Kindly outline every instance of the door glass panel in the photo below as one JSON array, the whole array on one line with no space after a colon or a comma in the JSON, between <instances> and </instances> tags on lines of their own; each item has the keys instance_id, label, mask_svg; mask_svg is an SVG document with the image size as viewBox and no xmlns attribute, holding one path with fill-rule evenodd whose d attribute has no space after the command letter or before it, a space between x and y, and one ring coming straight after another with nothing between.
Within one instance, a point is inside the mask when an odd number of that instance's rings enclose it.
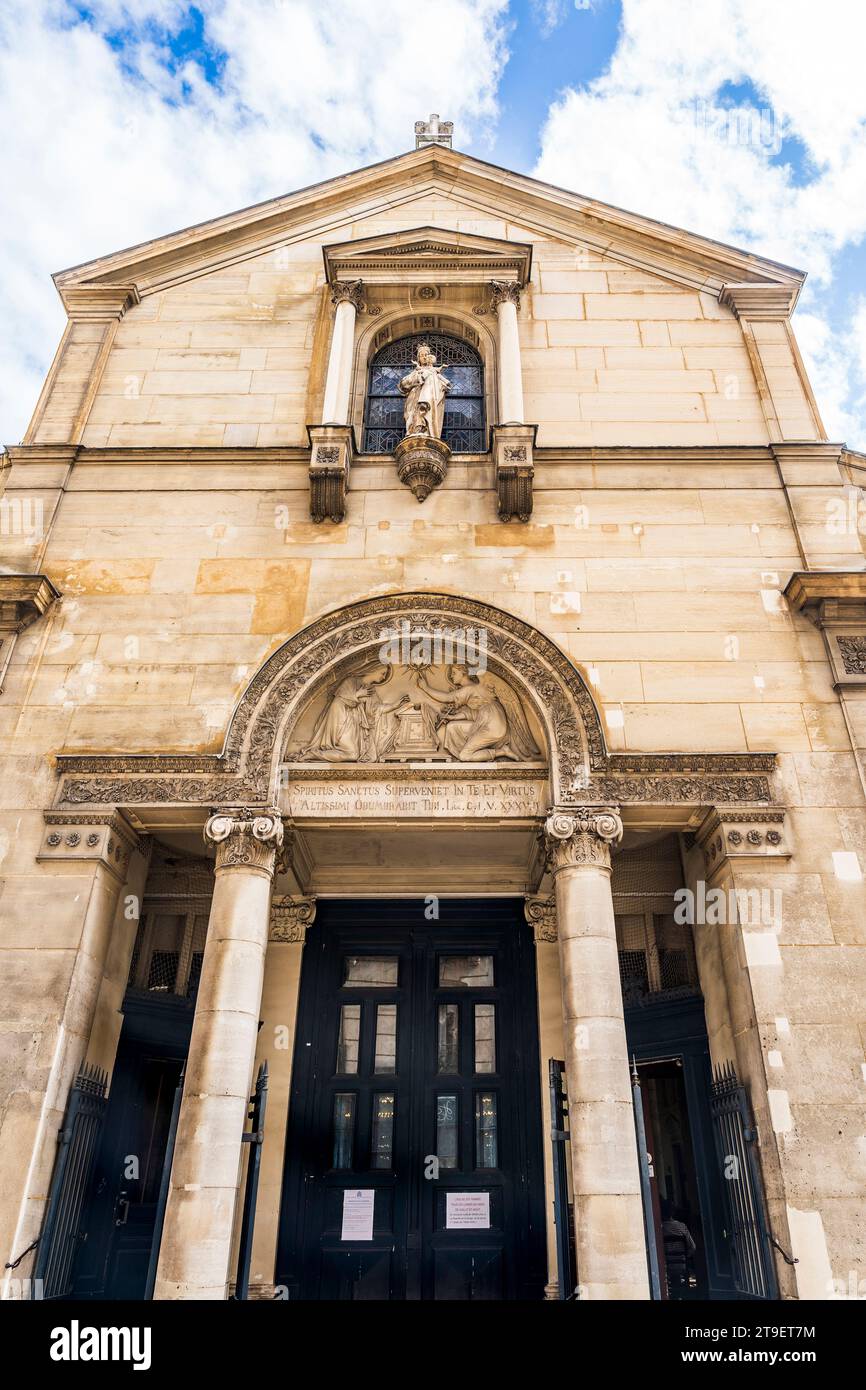
<instances>
[{"instance_id":1,"label":"door glass panel","mask_svg":"<svg viewBox=\"0 0 866 1390\"><path fill-rule=\"evenodd\" d=\"M441 1168L453 1169L458 1167L458 1097L454 1094L441 1094L436 1097L436 1154Z\"/></svg>"},{"instance_id":2,"label":"door glass panel","mask_svg":"<svg viewBox=\"0 0 866 1390\"><path fill-rule=\"evenodd\" d=\"M344 959L344 987L396 987L398 983L398 956L351 956Z\"/></svg>"},{"instance_id":3,"label":"door glass panel","mask_svg":"<svg viewBox=\"0 0 866 1390\"><path fill-rule=\"evenodd\" d=\"M476 1073L491 1073L496 1071L495 1010L494 1004L475 1004L474 1009L474 1069Z\"/></svg>"},{"instance_id":4,"label":"door glass panel","mask_svg":"<svg viewBox=\"0 0 866 1390\"><path fill-rule=\"evenodd\" d=\"M437 1064L437 1071L441 1073L455 1073L459 1071L459 1005L451 1003L438 1005Z\"/></svg>"},{"instance_id":5,"label":"door glass panel","mask_svg":"<svg viewBox=\"0 0 866 1390\"><path fill-rule=\"evenodd\" d=\"M492 955L468 956L441 956L439 960L439 986L450 988L475 988L492 987L494 983L493 960Z\"/></svg>"},{"instance_id":6,"label":"door glass panel","mask_svg":"<svg viewBox=\"0 0 866 1390\"><path fill-rule=\"evenodd\" d=\"M391 1093L380 1093L373 1096L372 1136L371 1143L371 1167L375 1169L392 1169L395 1108L395 1095Z\"/></svg>"},{"instance_id":7,"label":"door glass panel","mask_svg":"<svg viewBox=\"0 0 866 1390\"><path fill-rule=\"evenodd\" d=\"M333 1169L350 1169L353 1165L354 1129L355 1119L356 1096L352 1093L337 1093L334 1098L333 1121L334 1136L332 1164Z\"/></svg>"},{"instance_id":8,"label":"door glass panel","mask_svg":"<svg viewBox=\"0 0 866 1390\"><path fill-rule=\"evenodd\" d=\"M361 1004L348 1004L341 1007L336 1070L338 1074L353 1074L358 1072Z\"/></svg>"},{"instance_id":9,"label":"door glass panel","mask_svg":"<svg viewBox=\"0 0 866 1390\"><path fill-rule=\"evenodd\" d=\"M374 1072L380 1074L388 1074L396 1072L396 1042L397 1004L379 1004L376 1009L376 1033L374 1067Z\"/></svg>"},{"instance_id":10,"label":"door glass panel","mask_svg":"<svg viewBox=\"0 0 866 1390\"><path fill-rule=\"evenodd\" d=\"M479 1092L475 1098L475 1130L476 1168L496 1168L498 1164L497 1109L496 1094Z\"/></svg>"}]
</instances>

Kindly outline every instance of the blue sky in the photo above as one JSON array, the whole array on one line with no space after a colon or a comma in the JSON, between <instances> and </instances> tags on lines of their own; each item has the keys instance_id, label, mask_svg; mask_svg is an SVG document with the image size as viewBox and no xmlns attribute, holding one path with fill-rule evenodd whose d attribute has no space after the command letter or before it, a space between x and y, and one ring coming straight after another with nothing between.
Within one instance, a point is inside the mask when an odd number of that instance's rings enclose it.
<instances>
[{"instance_id":1,"label":"blue sky","mask_svg":"<svg viewBox=\"0 0 866 1390\"><path fill-rule=\"evenodd\" d=\"M49 277L52 271L411 148L413 121L434 109L455 122L455 146L493 162L776 258L811 273L794 321L830 435L866 449L866 90L861 71L866 8L835 0L606 0L379 0L374 8L358 0L145 0L5 0L0 13L0 118L17 136L0 147L4 207L0 293L5 330L0 347L0 441L20 439L62 329L63 315Z\"/></svg>"}]
</instances>

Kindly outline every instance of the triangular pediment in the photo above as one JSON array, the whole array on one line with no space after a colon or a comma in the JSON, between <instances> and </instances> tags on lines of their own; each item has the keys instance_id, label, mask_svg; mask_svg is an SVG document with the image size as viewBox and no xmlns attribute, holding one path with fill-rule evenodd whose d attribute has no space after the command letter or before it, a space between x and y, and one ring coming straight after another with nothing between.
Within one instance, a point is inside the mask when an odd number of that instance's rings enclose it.
<instances>
[{"instance_id":1,"label":"triangular pediment","mask_svg":"<svg viewBox=\"0 0 866 1390\"><path fill-rule=\"evenodd\" d=\"M774 293L790 313L805 277L801 271L692 233L535 180L440 146L430 146L58 273L54 281L70 313L83 296L115 287L133 300L298 241L317 238L333 253L358 256L356 278L372 278L360 269L362 256L378 259L381 274L391 262L405 271L428 265L436 258L452 269L489 257L505 277L508 258L526 253L531 239L548 238L591 249L610 259L648 271L676 284L721 295L726 286L763 288L758 293ZM523 244L440 228L423 227L365 239L350 249L344 238L349 225L371 218L398 216L401 207L427 195L472 209L477 216L504 219L526 232Z\"/></svg>"},{"instance_id":2,"label":"triangular pediment","mask_svg":"<svg viewBox=\"0 0 866 1390\"><path fill-rule=\"evenodd\" d=\"M326 273L329 282L358 278L370 283L385 283L423 280L433 276L440 282L453 278L462 280L476 272L482 278L500 277L524 284L529 280L532 257L532 244L431 227L418 227L387 234L323 246Z\"/></svg>"}]
</instances>

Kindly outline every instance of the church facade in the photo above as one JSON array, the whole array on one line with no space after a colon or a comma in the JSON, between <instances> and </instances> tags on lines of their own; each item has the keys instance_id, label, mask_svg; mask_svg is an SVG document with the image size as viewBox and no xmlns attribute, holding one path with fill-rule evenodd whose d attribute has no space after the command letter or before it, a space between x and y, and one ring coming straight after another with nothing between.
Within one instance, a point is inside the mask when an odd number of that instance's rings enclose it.
<instances>
[{"instance_id":1,"label":"church facade","mask_svg":"<svg viewBox=\"0 0 866 1390\"><path fill-rule=\"evenodd\" d=\"M57 274L68 323L25 438L3 457L0 671L2 675L0 1211L5 1298L276 1299L830 1298L863 1289L866 1185L866 581L861 520L866 458L828 439L790 326L802 272L456 153L446 124L431 120L408 154Z\"/></svg>"}]
</instances>

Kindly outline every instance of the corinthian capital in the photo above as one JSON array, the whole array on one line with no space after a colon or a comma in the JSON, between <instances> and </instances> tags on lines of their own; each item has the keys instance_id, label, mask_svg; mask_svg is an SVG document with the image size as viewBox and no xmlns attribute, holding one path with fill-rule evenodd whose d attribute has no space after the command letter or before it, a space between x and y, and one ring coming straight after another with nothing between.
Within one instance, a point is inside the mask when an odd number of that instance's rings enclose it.
<instances>
[{"instance_id":1,"label":"corinthian capital","mask_svg":"<svg viewBox=\"0 0 866 1390\"><path fill-rule=\"evenodd\" d=\"M545 823L544 838L554 874L563 868L586 865L610 869L610 847L622 838L623 828L618 808L607 806L584 806L552 810Z\"/></svg>"},{"instance_id":2,"label":"corinthian capital","mask_svg":"<svg viewBox=\"0 0 866 1390\"><path fill-rule=\"evenodd\" d=\"M517 282L492 280L489 285L492 311L496 312L501 304L505 302L513 304L517 310L520 306L521 285Z\"/></svg>"},{"instance_id":3,"label":"corinthian capital","mask_svg":"<svg viewBox=\"0 0 866 1390\"><path fill-rule=\"evenodd\" d=\"M204 829L205 843L216 846L216 869L255 869L273 875L276 855L283 843L283 823L279 812L273 808L253 809L242 807L234 807L217 811L209 817Z\"/></svg>"},{"instance_id":4,"label":"corinthian capital","mask_svg":"<svg viewBox=\"0 0 866 1390\"><path fill-rule=\"evenodd\" d=\"M336 282L331 286L331 302L335 307L344 302L350 302L359 313L364 311L366 306L363 294L363 284L362 279L352 281Z\"/></svg>"}]
</instances>

